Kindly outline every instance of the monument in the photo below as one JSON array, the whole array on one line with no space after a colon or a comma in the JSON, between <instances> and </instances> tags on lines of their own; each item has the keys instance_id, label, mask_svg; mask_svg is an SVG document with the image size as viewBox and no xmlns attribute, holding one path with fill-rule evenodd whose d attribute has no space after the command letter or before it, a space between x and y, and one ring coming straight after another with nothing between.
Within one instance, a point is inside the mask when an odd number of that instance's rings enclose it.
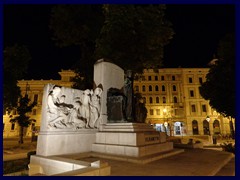
<instances>
[{"instance_id":1,"label":"monument","mask_svg":"<svg viewBox=\"0 0 240 180\"><path fill-rule=\"evenodd\" d=\"M125 74L123 69L112 63L99 59L94 66L94 82L97 86L92 89L80 90L58 86L53 84L47 84L44 88L42 107L42 116L40 132L38 138L36 155L31 157L30 165L34 166L37 164L44 168L48 174L53 174L54 167L48 164L56 161L56 158L61 160L61 164L73 162L68 159L62 159L61 156L72 154L85 153L91 153L97 157L103 154L111 156L119 156L139 158L152 156L156 156L160 153L173 150L173 146L172 142L167 142L165 133L161 134L148 124L143 123L146 117L146 109L143 104L139 95L133 96L132 77L130 70ZM85 166L76 161L73 165L64 165L68 170L68 166L81 168ZM109 166L104 166L105 175L109 173ZM150 158L144 162L149 162L154 159ZM54 169L59 169L59 166ZM103 166L99 165L99 168Z\"/></svg>"}]
</instances>

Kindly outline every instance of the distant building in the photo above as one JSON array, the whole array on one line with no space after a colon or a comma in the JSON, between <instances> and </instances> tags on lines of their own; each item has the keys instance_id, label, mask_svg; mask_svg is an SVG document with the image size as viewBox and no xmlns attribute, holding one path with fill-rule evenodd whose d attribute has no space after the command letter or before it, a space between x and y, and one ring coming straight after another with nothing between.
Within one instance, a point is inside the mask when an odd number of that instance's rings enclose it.
<instances>
[{"instance_id":1,"label":"distant building","mask_svg":"<svg viewBox=\"0 0 240 180\"><path fill-rule=\"evenodd\" d=\"M170 135L212 135L213 133L230 134L229 119L222 116L213 109L212 109L207 100L203 99L199 92L199 85L206 80L206 76L210 68L161 68L156 72L152 69L144 70L144 73L134 81L134 91L141 93L145 101L148 112L146 122L155 126L156 129L160 131L166 131Z\"/></svg>"},{"instance_id":2,"label":"distant building","mask_svg":"<svg viewBox=\"0 0 240 180\"><path fill-rule=\"evenodd\" d=\"M32 133L37 133L40 129L41 115L42 101L43 93L43 89L46 84L50 83L66 87L71 87L73 82L69 81L75 76L75 73L71 70L60 70L62 71L58 73L61 77L61 79L59 80L21 80L18 81L18 85L21 89L22 96L23 95L25 95L27 89L28 97L30 98L31 102L35 101L38 103L37 104L29 115L33 122L29 127L25 129L24 135L29 137L32 136ZM4 138L18 136L19 134L19 128L18 124L10 123L9 120L10 120L9 115L5 112L4 111L3 118L3 136ZM17 115L15 110L13 110L10 115L14 116L13 117Z\"/></svg>"},{"instance_id":3,"label":"distant building","mask_svg":"<svg viewBox=\"0 0 240 180\"><path fill-rule=\"evenodd\" d=\"M134 93L138 92L141 93L144 99L148 113L147 116L146 123L152 124L158 131L165 131L170 135L178 136L187 135L210 135L214 133L230 134L229 119L222 116L209 106L209 102L202 98L199 92L200 83L205 81L206 75L210 68L161 68L156 72L152 69L144 70L144 73L134 81ZM72 70L63 70L59 73L62 79L58 80L19 80L18 85L21 89L23 96L26 92L26 88L32 102L37 100L37 104L29 115L34 120L31 126L25 129L25 136L31 137L33 134L38 132L40 128L42 99L44 85L50 83L66 87L71 87L72 85L71 79L76 75ZM9 116L4 112L3 119L3 138L18 136L19 132L19 128L17 124L9 123ZM11 115L16 116L16 111L12 110Z\"/></svg>"}]
</instances>

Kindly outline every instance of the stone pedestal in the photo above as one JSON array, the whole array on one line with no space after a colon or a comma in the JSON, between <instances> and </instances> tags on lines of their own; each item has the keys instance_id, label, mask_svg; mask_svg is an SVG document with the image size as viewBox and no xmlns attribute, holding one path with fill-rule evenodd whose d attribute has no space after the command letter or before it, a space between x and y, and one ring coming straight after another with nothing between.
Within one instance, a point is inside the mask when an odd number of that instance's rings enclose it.
<instances>
[{"instance_id":1,"label":"stone pedestal","mask_svg":"<svg viewBox=\"0 0 240 180\"><path fill-rule=\"evenodd\" d=\"M101 129L101 131L96 133L96 142L92 146L92 151L94 152L110 154L115 155L119 155L135 157L142 157L154 154L173 150L173 142L166 142L166 137L165 133L161 133L153 129L150 125L142 123L106 123Z\"/></svg>"},{"instance_id":2,"label":"stone pedestal","mask_svg":"<svg viewBox=\"0 0 240 180\"><path fill-rule=\"evenodd\" d=\"M63 131L59 132L58 131L52 132L41 132L38 136L37 150L36 154L42 156L47 156L58 155L76 153L88 152L91 151L92 145L95 141L96 136L95 134L97 130L83 130L80 132Z\"/></svg>"}]
</instances>

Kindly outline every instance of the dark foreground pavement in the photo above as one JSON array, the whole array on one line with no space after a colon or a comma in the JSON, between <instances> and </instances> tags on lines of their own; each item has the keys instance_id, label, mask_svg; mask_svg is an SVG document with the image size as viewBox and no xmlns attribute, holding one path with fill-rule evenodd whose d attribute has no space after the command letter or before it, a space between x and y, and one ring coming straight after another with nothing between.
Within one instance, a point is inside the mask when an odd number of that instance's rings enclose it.
<instances>
[{"instance_id":1,"label":"dark foreground pavement","mask_svg":"<svg viewBox=\"0 0 240 180\"><path fill-rule=\"evenodd\" d=\"M179 154L168 157L163 158L146 164L140 164L129 162L98 157L94 157L84 158L84 160L89 161L94 161L98 160L106 162L111 166L111 176L235 176L235 156L231 153L217 150L209 149L185 149L185 151ZM27 158L27 152L34 150L30 145L31 149L23 148L17 151L5 151L3 155L3 160L6 161L16 159Z\"/></svg>"}]
</instances>

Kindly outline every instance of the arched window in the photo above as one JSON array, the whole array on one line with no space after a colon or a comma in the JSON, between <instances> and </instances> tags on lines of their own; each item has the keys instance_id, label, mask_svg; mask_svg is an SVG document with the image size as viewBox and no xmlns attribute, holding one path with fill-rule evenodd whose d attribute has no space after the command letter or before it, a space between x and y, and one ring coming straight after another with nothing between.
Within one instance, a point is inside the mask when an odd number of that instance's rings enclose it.
<instances>
[{"instance_id":1,"label":"arched window","mask_svg":"<svg viewBox=\"0 0 240 180\"><path fill-rule=\"evenodd\" d=\"M153 103L153 100L151 96L149 99L149 103Z\"/></svg>"},{"instance_id":2,"label":"arched window","mask_svg":"<svg viewBox=\"0 0 240 180\"><path fill-rule=\"evenodd\" d=\"M159 97L156 97L156 103L159 103Z\"/></svg>"},{"instance_id":3,"label":"arched window","mask_svg":"<svg viewBox=\"0 0 240 180\"><path fill-rule=\"evenodd\" d=\"M213 133L216 134L220 134L220 125L219 120L215 119L213 123Z\"/></svg>"},{"instance_id":4,"label":"arched window","mask_svg":"<svg viewBox=\"0 0 240 180\"><path fill-rule=\"evenodd\" d=\"M139 86L135 86L135 91L138 92L139 90Z\"/></svg>"},{"instance_id":5,"label":"arched window","mask_svg":"<svg viewBox=\"0 0 240 180\"><path fill-rule=\"evenodd\" d=\"M162 85L162 91L165 91L165 87L166 86Z\"/></svg>"},{"instance_id":6,"label":"arched window","mask_svg":"<svg viewBox=\"0 0 240 180\"><path fill-rule=\"evenodd\" d=\"M146 90L145 85L142 86L142 91L145 92Z\"/></svg>"},{"instance_id":7,"label":"arched window","mask_svg":"<svg viewBox=\"0 0 240 180\"><path fill-rule=\"evenodd\" d=\"M175 90L176 92L176 85L174 85L172 87L174 92Z\"/></svg>"},{"instance_id":8,"label":"arched window","mask_svg":"<svg viewBox=\"0 0 240 180\"><path fill-rule=\"evenodd\" d=\"M177 97L173 97L174 104L175 103L177 103Z\"/></svg>"},{"instance_id":9,"label":"arched window","mask_svg":"<svg viewBox=\"0 0 240 180\"><path fill-rule=\"evenodd\" d=\"M149 91L152 91L152 87L153 86L149 85Z\"/></svg>"},{"instance_id":10,"label":"arched window","mask_svg":"<svg viewBox=\"0 0 240 180\"><path fill-rule=\"evenodd\" d=\"M157 84L155 87L155 91L159 91L159 88Z\"/></svg>"},{"instance_id":11,"label":"arched window","mask_svg":"<svg viewBox=\"0 0 240 180\"><path fill-rule=\"evenodd\" d=\"M204 135L210 135L209 124L210 123L206 120L204 120L203 123L203 129Z\"/></svg>"},{"instance_id":12,"label":"arched window","mask_svg":"<svg viewBox=\"0 0 240 180\"><path fill-rule=\"evenodd\" d=\"M192 129L193 135L198 135L199 133L198 127L198 123L197 120L193 120L192 123Z\"/></svg>"},{"instance_id":13,"label":"arched window","mask_svg":"<svg viewBox=\"0 0 240 180\"><path fill-rule=\"evenodd\" d=\"M166 103L166 97L161 98L163 99L163 103Z\"/></svg>"}]
</instances>

